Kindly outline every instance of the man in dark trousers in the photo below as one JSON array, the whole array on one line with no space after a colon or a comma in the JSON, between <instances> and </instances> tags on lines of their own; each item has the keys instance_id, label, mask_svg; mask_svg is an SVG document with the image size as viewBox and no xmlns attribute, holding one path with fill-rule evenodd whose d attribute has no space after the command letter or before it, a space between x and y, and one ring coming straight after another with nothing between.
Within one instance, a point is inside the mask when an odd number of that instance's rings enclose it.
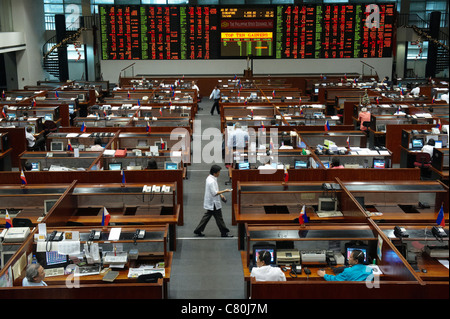
<instances>
[{"instance_id":1,"label":"man in dark trousers","mask_svg":"<svg viewBox=\"0 0 450 319\"><path fill-rule=\"evenodd\" d=\"M213 165L210 170L210 175L206 178L204 201L204 209L207 210L197 227L194 231L195 234L201 237L206 236L201 232L203 232L212 215L215 219L218 227L221 233L221 237L233 237L227 233L229 233L229 229L227 228L223 219L221 208L221 199L224 200L225 198L222 194L226 192L231 192L231 190L227 189L220 191L218 187L217 179L220 175L221 167L217 165Z\"/></svg>"},{"instance_id":2,"label":"man in dark trousers","mask_svg":"<svg viewBox=\"0 0 450 319\"><path fill-rule=\"evenodd\" d=\"M214 100L214 103L211 109L211 115L213 115L215 107L216 109L217 107L217 113L220 114L220 110L219 103L221 95L220 90L218 85L216 85L209 98Z\"/></svg>"}]
</instances>

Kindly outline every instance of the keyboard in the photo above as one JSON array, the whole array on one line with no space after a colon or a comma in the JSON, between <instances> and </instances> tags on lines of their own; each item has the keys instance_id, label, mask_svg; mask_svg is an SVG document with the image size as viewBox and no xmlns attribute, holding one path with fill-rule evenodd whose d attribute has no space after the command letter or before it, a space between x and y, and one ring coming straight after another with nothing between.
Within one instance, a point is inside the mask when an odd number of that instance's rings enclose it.
<instances>
[{"instance_id":1,"label":"keyboard","mask_svg":"<svg viewBox=\"0 0 450 319\"><path fill-rule=\"evenodd\" d=\"M59 268L55 268L45 269L45 275L46 277L50 277L64 275L64 267L57 267Z\"/></svg>"},{"instance_id":2,"label":"keyboard","mask_svg":"<svg viewBox=\"0 0 450 319\"><path fill-rule=\"evenodd\" d=\"M322 218L333 217L341 217L344 215L339 211L336 211L332 212L317 212L317 215Z\"/></svg>"}]
</instances>

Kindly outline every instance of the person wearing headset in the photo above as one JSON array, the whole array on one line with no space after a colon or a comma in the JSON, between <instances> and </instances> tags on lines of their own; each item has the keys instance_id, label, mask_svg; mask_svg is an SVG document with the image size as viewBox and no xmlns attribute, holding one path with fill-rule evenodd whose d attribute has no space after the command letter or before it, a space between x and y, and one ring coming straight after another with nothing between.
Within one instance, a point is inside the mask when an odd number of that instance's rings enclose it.
<instances>
[{"instance_id":1,"label":"person wearing headset","mask_svg":"<svg viewBox=\"0 0 450 319\"><path fill-rule=\"evenodd\" d=\"M368 276L372 274L372 269L364 264L365 257L363 252L360 250L354 250L350 256L349 261L350 267L343 269L345 270L337 275L330 275L326 274L324 270L318 270L317 274L322 277L327 281L365 281Z\"/></svg>"},{"instance_id":2,"label":"person wearing headset","mask_svg":"<svg viewBox=\"0 0 450 319\"><path fill-rule=\"evenodd\" d=\"M257 262L257 266L252 269L250 276L255 277L256 281L286 281L286 277L282 271L279 267L274 267L270 266L271 257L271 253L268 251L262 251L258 253Z\"/></svg>"}]
</instances>

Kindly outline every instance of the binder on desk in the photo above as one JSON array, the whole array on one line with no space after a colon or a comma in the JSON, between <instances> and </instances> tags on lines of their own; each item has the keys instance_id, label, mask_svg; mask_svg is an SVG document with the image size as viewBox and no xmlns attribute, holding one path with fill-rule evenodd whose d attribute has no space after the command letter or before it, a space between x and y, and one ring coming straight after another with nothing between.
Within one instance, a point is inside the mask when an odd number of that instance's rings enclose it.
<instances>
[{"instance_id":1,"label":"binder on desk","mask_svg":"<svg viewBox=\"0 0 450 319\"><path fill-rule=\"evenodd\" d=\"M126 157L127 153L127 152L126 148L125 150L116 150L115 155L115 157Z\"/></svg>"}]
</instances>

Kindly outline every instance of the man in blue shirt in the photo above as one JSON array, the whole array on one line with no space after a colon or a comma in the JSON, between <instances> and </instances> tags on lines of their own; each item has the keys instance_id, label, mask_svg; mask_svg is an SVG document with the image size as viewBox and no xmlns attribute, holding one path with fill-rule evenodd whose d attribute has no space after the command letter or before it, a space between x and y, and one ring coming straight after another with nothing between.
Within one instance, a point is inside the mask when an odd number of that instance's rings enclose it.
<instances>
[{"instance_id":1,"label":"man in blue shirt","mask_svg":"<svg viewBox=\"0 0 450 319\"><path fill-rule=\"evenodd\" d=\"M326 274L324 270L320 270L316 273L321 277L323 277L327 281L365 281L368 276L372 274L372 269L369 267L364 265L364 261L365 257L363 252L360 250L354 250L349 258L349 264L352 266L347 268L342 272L335 276Z\"/></svg>"}]
</instances>

